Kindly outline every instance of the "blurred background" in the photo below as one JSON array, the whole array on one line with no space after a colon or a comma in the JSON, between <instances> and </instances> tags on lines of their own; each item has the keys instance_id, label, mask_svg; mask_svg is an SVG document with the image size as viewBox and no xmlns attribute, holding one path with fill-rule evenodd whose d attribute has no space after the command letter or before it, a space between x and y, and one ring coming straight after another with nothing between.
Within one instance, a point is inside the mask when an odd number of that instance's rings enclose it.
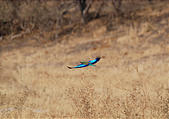
<instances>
[{"instance_id":1,"label":"blurred background","mask_svg":"<svg viewBox=\"0 0 169 119\"><path fill-rule=\"evenodd\" d=\"M169 117L169 30L169 0L0 0L0 117L5 118L96 118L133 119L146 119L150 118L157 119L168 119ZM67 69L67 66L75 66L81 61L96 59L97 55L103 57L96 65L96 67L90 67L74 70Z\"/></svg>"}]
</instances>

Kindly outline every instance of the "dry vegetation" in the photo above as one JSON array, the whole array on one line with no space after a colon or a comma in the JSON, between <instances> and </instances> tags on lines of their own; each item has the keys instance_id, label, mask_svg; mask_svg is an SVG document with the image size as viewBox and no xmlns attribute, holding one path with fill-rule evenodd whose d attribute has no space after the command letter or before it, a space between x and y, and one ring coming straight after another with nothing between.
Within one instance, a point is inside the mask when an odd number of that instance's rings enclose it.
<instances>
[{"instance_id":1,"label":"dry vegetation","mask_svg":"<svg viewBox=\"0 0 169 119\"><path fill-rule=\"evenodd\" d=\"M12 2L12 0L0 0L0 55L0 118L30 118L34 119L41 118L100 118L127 119L169 119L169 34L169 1L150 0L136 1L129 0L123 1L122 5L119 9L113 8L113 4L109 4L112 0L108 0L104 3L95 0L89 10L87 17L87 23L81 23L81 15L76 2L68 1L60 1L46 0L42 2L40 0L36 1L32 0L17 0L17 2ZM88 67L80 69L70 70L65 66L70 65L74 66L81 61L95 58L97 56L104 56L96 67ZM100 6L102 6L102 10L99 10Z\"/></svg>"}]
</instances>

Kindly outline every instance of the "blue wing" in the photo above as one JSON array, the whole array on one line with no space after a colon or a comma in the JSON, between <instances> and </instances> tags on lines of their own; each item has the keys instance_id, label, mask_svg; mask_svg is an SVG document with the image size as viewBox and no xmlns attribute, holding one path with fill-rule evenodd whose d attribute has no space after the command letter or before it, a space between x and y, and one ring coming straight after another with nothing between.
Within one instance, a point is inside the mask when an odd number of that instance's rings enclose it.
<instances>
[{"instance_id":1,"label":"blue wing","mask_svg":"<svg viewBox=\"0 0 169 119\"><path fill-rule=\"evenodd\" d=\"M80 64L74 67L67 67L71 69L74 68L79 68L86 67L90 64Z\"/></svg>"},{"instance_id":2,"label":"blue wing","mask_svg":"<svg viewBox=\"0 0 169 119\"><path fill-rule=\"evenodd\" d=\"M67 66L69 69L78 68L86 67L90 65L90 64L94 64L98 62L98 61L102 58L98 57L96 59L88 61L88 64L87 62L83 62L80 64L74 67L71 67Z\"/></svg>"},{"instance_id":3,"label":"blue wing","mask_svg":"<svg viewBox=\"0 0 169 119\"><path fill-rule=\"evenodd\" d=\"M93 64L97 63L100 59L100 57L97 57L96 59L88 61L89 63Z\"/></svg>"},{"instance_id":4,"label":"blue wing","mask_svg":"<svg viewBox=\"0 0 169 119\"><path fill-rule=\"evenodd\" d=\"M74 67L75 68L80 68L88 66L88 64L80 64Z\"/></svg>"}]
</instances>

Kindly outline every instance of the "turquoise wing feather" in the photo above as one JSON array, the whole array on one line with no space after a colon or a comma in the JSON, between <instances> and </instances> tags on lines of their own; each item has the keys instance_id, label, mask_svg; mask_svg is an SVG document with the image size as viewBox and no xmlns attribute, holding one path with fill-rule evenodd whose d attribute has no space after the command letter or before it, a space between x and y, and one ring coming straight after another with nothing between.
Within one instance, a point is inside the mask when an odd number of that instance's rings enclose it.
<instances>
[{"instance_id":1,"label":"turquoise wing feather","mask_svg":"<svg viewBox=\"0 0 169 119\"><path fill-rule=\"evenodd\" d=\"M80 64L74 67L72 68L80 68L88 66L88 64Z\"/></svg>"},{"instance_id":2,"label":"turquoise wing feather","mask_svg":"<svg viewBox=\"0 0 169 119\"><path fill-rule=\"evenodd\" d=\"M90 59L89 63L93 64L97 63L100 59L100 57L95 58L97 59L91 60Z\"/></svg>"}]
</instances>

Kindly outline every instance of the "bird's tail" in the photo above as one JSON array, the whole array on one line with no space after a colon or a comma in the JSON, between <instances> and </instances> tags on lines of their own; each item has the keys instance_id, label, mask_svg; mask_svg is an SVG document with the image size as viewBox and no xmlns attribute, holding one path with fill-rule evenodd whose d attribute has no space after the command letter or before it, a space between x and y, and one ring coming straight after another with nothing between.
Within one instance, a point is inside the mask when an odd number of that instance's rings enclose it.
<instances>
[{"instance_id":1,"label":"bird's tail","mask_svg":"<svg viewBox=\"0 0 169 119\"><path fill-rule=\"evenodd\" d=\"M70 69L72 69L72 67L66 66Z\"/></svg>"}]
</instances>

